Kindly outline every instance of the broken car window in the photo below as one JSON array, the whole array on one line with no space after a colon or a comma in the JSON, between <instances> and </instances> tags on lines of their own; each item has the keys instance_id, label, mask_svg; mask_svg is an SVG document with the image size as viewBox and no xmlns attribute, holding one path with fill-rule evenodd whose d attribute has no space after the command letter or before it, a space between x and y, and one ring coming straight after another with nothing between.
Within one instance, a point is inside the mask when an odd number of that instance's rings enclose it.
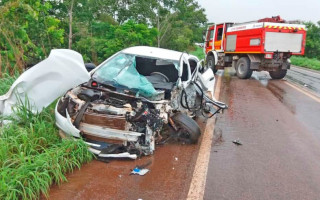
<instances>
[{"instance_id":1,"label":"broken car window","mask_svg":"<svg viewBox=\"0 0 320 200\"><path fill-rule=\"evenodd\" d=\"M136 59L134 55L125 54L121 53L111 59L102 66L93 74L92 78L98 82L106 84L110 84L116 87L125 87L146 97L156 96L157 92L153 86L148 80L148 79L139 73L136 68Z\"/></svg>"}]
</instances>

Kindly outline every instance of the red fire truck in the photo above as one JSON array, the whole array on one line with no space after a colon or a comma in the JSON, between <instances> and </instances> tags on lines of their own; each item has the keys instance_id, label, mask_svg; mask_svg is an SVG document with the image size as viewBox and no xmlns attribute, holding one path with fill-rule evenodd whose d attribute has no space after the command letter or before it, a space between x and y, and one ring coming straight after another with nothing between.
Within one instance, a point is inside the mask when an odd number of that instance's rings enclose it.
<instances>
[{"instance_id":1,"label":"red fire truck","mask_svg":"<svg viewBox=\"0 0 320 200\"><path fill-rule=\"evenodd\" d=\"M270 18L265 18L257 21L244 23L226 23L210 25L207 30L206 34L204 47L206 55L206 62L208 67L211 67L214 73L219 69L224 69L224 67L235 67L237 76L242 79L247 79L251 77L253 71L268 71L270 75L273 79L280 79L286 76L287 69L290 69L290 57L293 55L304 55L306 36L306 30L305 25L287 23L278 16Z\"/></svg>"}]
</instances>

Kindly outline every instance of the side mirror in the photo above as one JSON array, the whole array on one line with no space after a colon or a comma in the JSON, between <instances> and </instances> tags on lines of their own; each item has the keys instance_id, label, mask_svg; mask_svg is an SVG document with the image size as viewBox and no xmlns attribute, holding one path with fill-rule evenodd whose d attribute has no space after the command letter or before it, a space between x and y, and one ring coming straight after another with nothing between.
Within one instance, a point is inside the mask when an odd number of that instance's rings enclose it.
<instances>
[{"instance_id":1,"label":"side mirror","mask_svg":"<svg viewBox=\"0 0 320 200\"><path fill-rule=\"evenodd\" d=\"M204 59L201 59L198 63L199 68L198 69L199 72L202 73L205 71L205 63Z\"/></svg>"},{"instance_id":2,"label":"side mirror","mask_svg":"<svg viewBox=\"0 0 320 200\"><path fill-rule=\"evenodd\" d=\"M97 66L95 64L91 63L85 63L85 66L88 72L89 72L95 68Z\"/></svg>"},{"instance_id":3,"label":"side mirror","mask_svg":"<svg viewBox=\"0 0 320 200\"><path fill-rule=\"evenodd\" d=\"M206 32L208 31L204 30L203 32L202 39L204 43L206 40Z\"/></svg>"}]
</instances>

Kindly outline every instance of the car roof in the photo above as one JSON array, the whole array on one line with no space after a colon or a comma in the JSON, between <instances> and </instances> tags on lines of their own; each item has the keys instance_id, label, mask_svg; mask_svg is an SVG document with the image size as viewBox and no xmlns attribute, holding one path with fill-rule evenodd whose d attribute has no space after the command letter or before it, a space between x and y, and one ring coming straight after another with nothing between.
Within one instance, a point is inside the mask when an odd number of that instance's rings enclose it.
<instances>
[{"instance_id":1,"label":"car roof","mask_svg":"<svg viewBox=\"0 0 320 200\"><path fill-rule=\"evenodd\" d=\"M125 53L130 54L141 56L157 58L170 60L175 61L179 61L183 53L181 52L165 49L161 48L145 46L134 46L136 47L132 47L122 50L121 52Z\"/></svg>"}]
</instances>

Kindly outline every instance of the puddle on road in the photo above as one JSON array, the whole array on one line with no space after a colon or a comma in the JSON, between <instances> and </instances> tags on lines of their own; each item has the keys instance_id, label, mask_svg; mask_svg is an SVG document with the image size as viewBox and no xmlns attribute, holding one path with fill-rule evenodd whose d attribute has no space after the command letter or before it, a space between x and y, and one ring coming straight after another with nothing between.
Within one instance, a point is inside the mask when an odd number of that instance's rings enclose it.
<instances>
[{"instance_id":1,"label":"puddle on road","mask_svg":"<svg viewBox=\"0 0 320 200\"><path fill-rule=\"evenodd\" d=\"M261 85L265 87L284 105L294 114L296 113L296 107L293 105L289 103L286 91L276 85L277 82L281 82L284 80L271 80L271 78L267 72L261 71L263 72L253 72L251 79L252 80L257 80ZM219 70L217 74L218 74L223 77L222 81L222 85L223 89L226 94L227 95L222 95L225 97L222 97L221 101L224 101L232 105L234 100L233 98L233 94L232 87L230 87L231 80L231 76L235 76L234 69L229 69L225 71ZM229 110L231 118L233 116L232 114L232 110Z\"/></svg>"},{"instance_id":2,"label":"puddle on road","mask_svg":"<svg viewBox=\"0 0 320 200\"><path fill-rule=\"evenodd\" d=\"M268 74L259 72L253 72L252 77L252 78L258 81L264 86L266 87L268 84L270 80L270 78Z\"/></svg>"}]
</instances>

